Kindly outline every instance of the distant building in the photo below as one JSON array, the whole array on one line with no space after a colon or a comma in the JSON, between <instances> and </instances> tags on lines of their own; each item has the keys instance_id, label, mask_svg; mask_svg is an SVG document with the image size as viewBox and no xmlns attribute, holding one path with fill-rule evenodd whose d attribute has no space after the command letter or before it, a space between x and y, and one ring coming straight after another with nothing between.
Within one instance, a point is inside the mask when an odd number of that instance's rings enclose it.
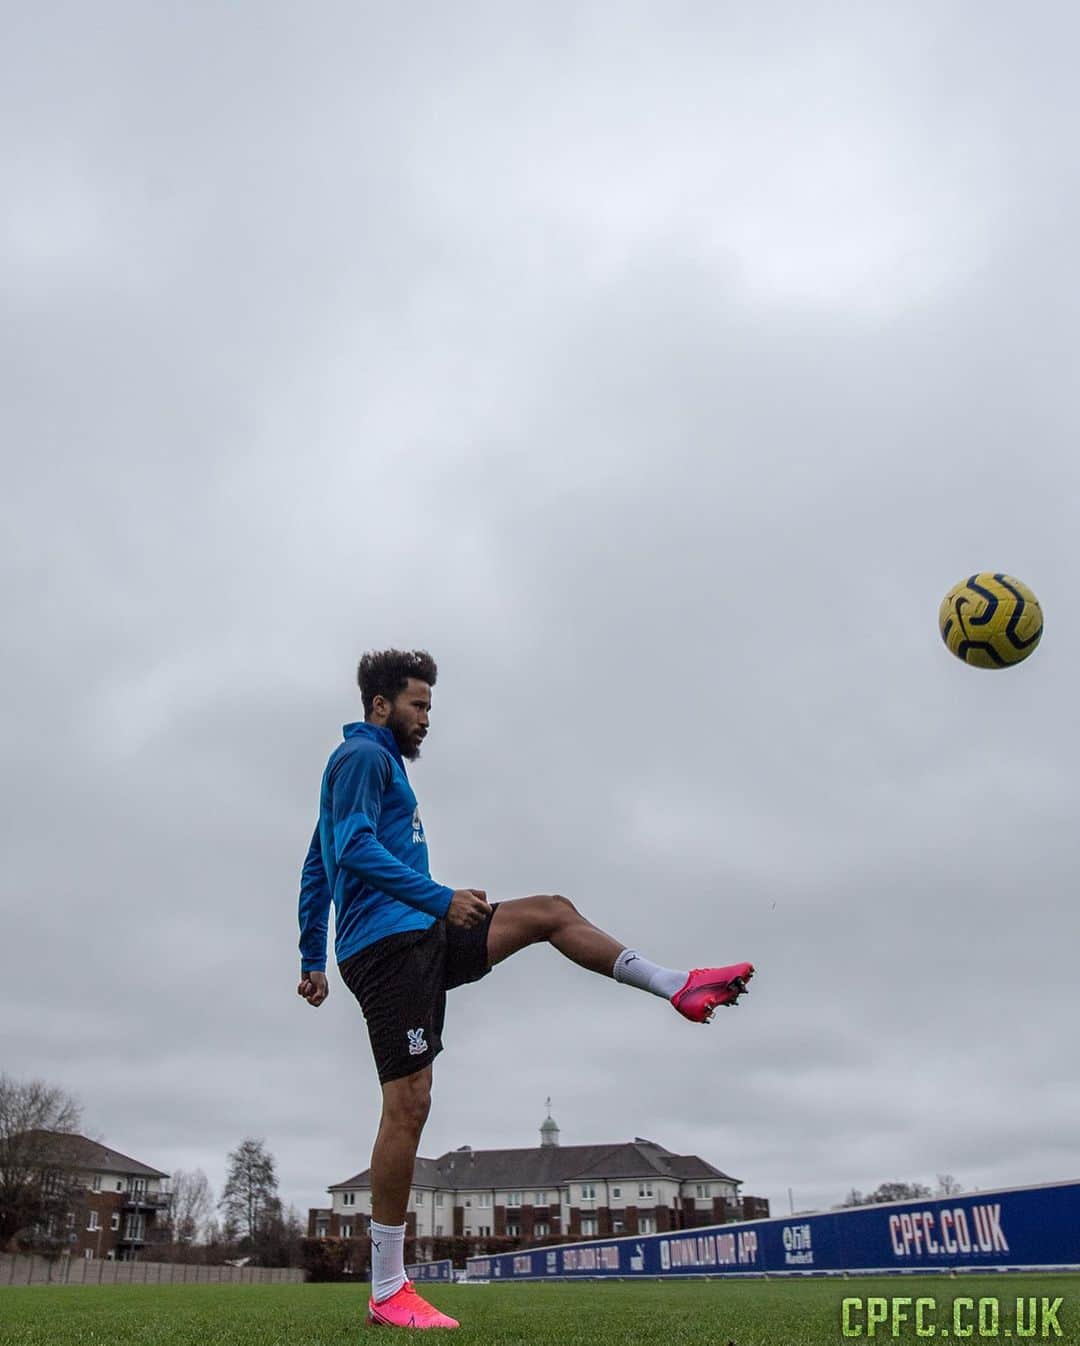
<instances>
[{"instance_id":1,"label":"distant building","mask_svg":"<svg viewBox=\"0 0 1080 1346\"><path fill-rule=\"evenodd\" d=\"M80 1258L134 1261L149 1244L162 1241L165 1236L171 1198L165 1183L170 1175L80 1135L65 1135L57 1140L62 1141L65 1167L74 1168L78 1179L78 1198L64 1217L54 1215L34 1230L36 1241L64 1255Z\"/></svg>"},{"instance_id":2,"label":"distant building","mask_svg":"<svg viewBox=\"0 0 1080 1346\"><path fill-rule=\"evenodd\" d=\"M407 1217L407 1235L423 1241L457 1236L479 1242L490 1237L516 1239L525 1244L563 1237L590 1238L662 1232L769 1215L767 1199L740 1196L741 1182L694 1155L677 1155L650 1140L574 1146L559 1145L559 1128L549 1113L540 1129L540 1146L527 1149L474 1150L466 1145L437 1159L417 1158ZM370 1169L329 1187L333 1205L309 1210L309 1237L357 1237L367 1232L371 1216Z\"/></svg>"}]
</instances>

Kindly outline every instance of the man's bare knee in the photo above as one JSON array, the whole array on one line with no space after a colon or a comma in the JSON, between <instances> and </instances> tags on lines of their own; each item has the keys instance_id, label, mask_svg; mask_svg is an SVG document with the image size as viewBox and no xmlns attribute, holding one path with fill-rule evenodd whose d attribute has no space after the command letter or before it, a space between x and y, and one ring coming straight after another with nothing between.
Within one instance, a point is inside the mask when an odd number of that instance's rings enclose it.
<instances>
[{"instance_id":1,"label":"man's bare knee","mask_svg":"<svg viewBox=\"0 0 1080 1346\"><path fill-rule=\"evenodd\" d=\"M416 1100L398 1101L391 1107L384 1107L382 1121L397 1132L409 1132L418 1136L423 1129L430 1111L430 1099L425 1100Z\"/></svg>"},{"instance_id":2,"label":"man's bare knee","mask_svg":"<svg viewBox=\"0 0 1080 1346\"><path fill-rule=\"evenodd\" d=\"M566 924L580 919L580 914L572 901L559 893L547 896L546 901L550 909L553 928L557 929Z\"/></svg>"},{"instance_id":3,"label":"man's bare knee","mask_svg":"<svg viewBox=\"0 0 1080 1346\"><path fill-rule=\"evenodd\" d=\"M388 1084L384 1089L383 1104L383 1120L397 1129L407 1129L420 1133L427 1119L431 1104L431 1078L426 1070Z\"/></svg>"}]
</instances>

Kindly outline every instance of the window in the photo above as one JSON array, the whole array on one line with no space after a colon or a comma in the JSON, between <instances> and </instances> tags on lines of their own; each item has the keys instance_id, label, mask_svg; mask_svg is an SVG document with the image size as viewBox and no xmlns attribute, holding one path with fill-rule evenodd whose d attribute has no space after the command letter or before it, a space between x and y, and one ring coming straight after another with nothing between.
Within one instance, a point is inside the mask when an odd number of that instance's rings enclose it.
<instances>
[{"instance_id":1,"label":"window","mask_svg":"<svg viewBox=\"0 0 1080 1346\"><path fill-rule=\"evenodd\" d=\"M123 1184L120 1180L116 1184L116 1191L120 1192L123 1191Z\"/></svg>"},{"instance_id":2,"label":"window","mask_svg":"<svg viewBox=\"0 0 1080 1346\"><path fill-rule=\"evenodd\" d=\"M712 1194L711 1186L707 1184L697 1184L696 1189L696 1196L700 1199L710 1198Z\"/></svg>"},{"instance_id":3,"label":"window","mask_svg":"<svg viewBox=\"0 0 1080 1346\"><path fill-rule=\"evenodd\" d=\"M435 1195L435 1199L434 1203L437 1208L442 1208L444 1203L444 1194L438 1191Z\"/></svg>"},{"instance_id":4,"label":"window","mask_svg":"<svg viewBox=\"0 0 1080 1346\"><path fill-rule=\"evenodd\" d=\"M100 1228L98 1212L96 1209L89 1210L87 1230L92 1232L96 1231Z\"/></svg>"},{"instance_id":5,"label":"window","mask_svg":"<svg viewBox=\"0 0 1080 1346\"><path fill-rule=\"evenodd\" d=\"M478 1236L485 1237L490 1237L491 1233L491 1227L487 1225L477 1227L477 1232Z\"/></svg>"},{"instance_id":6,"label":"window","mask_svg":"<svg viewBox=\"0 0 1080 1346\"><path fill-rule=\"evenodd\" d=\"M355 1206L356 1196L356 1192L344 1192L342 1199L343 1206Z\"/></svg>"},{"instance_id":7,"label":"window","mask_svg":"<svg viewBox=\"0 0 1080 1346\"><path fill-rule=\"evenodd\" d=\"M441 1224L436 1224L435 1229L435 1237L438 1238L442 1237L444 1232L444 1226Z\"/></svg>"},{"instance_id":8,"label":"window","mask_svg":"<svg viewBox=\"0 0 1080 1346\"><path fill-rule=\"evenodd\" d=\"M319 1221L316 1226L316 1238L326 1238L328 1235L328 1224L324 1221Z\"/></svg>"},{"instance_id":9,"label":"window","mask_svg":"<svg viewBox=\"0 0 1080 1346\"><path fill-rule=\"evenodd\" d=\"M521 1206L521 1196L520 1192L509 1192L507 1199L507 1206L509 1207L516 1208Z\"/></svg>"},{"instance_id":10,"label":"window","mask_svg":"<svg viewBox=\"0 0 1080 1346\"><path fill-rule=\"evenodd\" d=\"M611 1193L612 1199L621 1199L622 1194L620 1186L612 1186Z\"/></svg>"},{"instance_id":11,"label":"window","mask_svg":"<svg viewBox=\"0 0 1080 1346\"><path fill-rule=\"evenodd\" d=\"M544 1191L534 1193L534 1206L548 1206L548 1193Z\"/></svg>"},{"instance_id":12,"label":"window","mask_svg":"<svg viewBox=\"0 0 1080 1346\"><path fill-rule=\"evenodd\" d=\"M654 1194L653 1184L650 1182L641 1182L638 1187L638 1194L639 1198L653 1198Z\"/></svg>"},{"instance_id":13,"label":"window","mask_svg":"<svg viewBox=\"0 0 1080 1346\"><path fill-rule=\"evenodd\" d=\"M471 1197L466 1197L464 1200L464 1207L467 1209L471 1209L472 1205L472 1201Z\"/></svg>"},{"instance_id":14,"label":"window","mask_svg":"<svg viewBox=\"0 0 1080 1346\"><path fill-rule=\"evenodd\" d=\"M596 1196L595 1184L582 1184L581 1189L581 1196L582 1200L594 1200Z\"/></svg>"},{"instance_id":15,"label":"window","mask_svg":"<svg viewBox=\"0 0 1080 1346\"><path fill-rule=\"evenodd\" d=\"M73 1211L69 1211L66 1216L66 1227L70 1229L74 1228L75 1222L75 1214Z\"/></svg>"},{"instance_id":16,"label":"window","mask_svg":"<svg viewBox=\"0 0 1080 1346\"><path fill-rule=\"evenodd\" d=\"M624 1228L624 1221L621 1219L613 1219L612 1224L612 1230L615 1234L623 1232Z\"/></svg>"},{"instance_id":17,"label":"window","mask_svg":"<svg viewBox=\"0 0 1080 1346\"><path fill-rule=\"evenodd\" d=\"M110 1225L110 1229L114 1232L120 1229L120 1216L119 1212L113 1212L111 1216Z\"/></svg>"},{"instance_id":18,"label":"window","mask_svg":"<svg viewBox=\"0 0 1080 1346\"><path fill-rule=\"evenodd\" d=\"M534 1237L543 1238L548 1236L550 1232L549 1224L546 1222L537 1222L534 1227Z\"/></svg>"},{"instance_id":19,"label":"window","mask_svg":"<svg viewBox=\"0 0 1080 1346\"><path fill-rule=\"evenodd\" d=\"M84 1257L86 1261L93 1260L94 1256L94 1249L86 1249L84 1252Z\"/></svg>"},{"instance_id":20,"label":"window","mask_svg":"<svg viewBox=\"0 0 1080 1346\"><path fill-rule=\"evenodd\" d=\"M597 1232L597 1221L595 1217L583 1217L581 1223L581 1229L582 1235L595 1235Z\"/></svg>"},{"instance_id":21,"label":"window","mask_svg":"<svg viewBox=\"0 0 1080 1346\"><path fill-rule=\"evenodd\" d=\"M639 1219L639 1232L645 1234L654 1232L654 1221L652 1217L644 1216Z\"/></svg>"},{"instance_id":22,"label":"window","mask_svg":"<svg viewBox=\"0 0 1080 1346\"><path fill-rule=\"evenodd\" d=\"M520 1237L520 1225L516 1223L508 1223L506 1227L506 1236L512 1238Z\"/></svg>"},{"instance_id":23,"label":"window","mask_svg":"<svg viewBox=\"0 0 1080 1346\"><path fill-rule=\"evenodd\" d=\"M102 1179L100 1174L95 1174L92 1181L92 1190L96 1192L100 1191Z\"/></svg>"},{"instance_id":24,"label":"window","mask_svg":"<svg viewBox=\"0 0 1080 1346\"><path fill-rule=\"evenodd\" d=\"M485 1209L490 1209L491 1205L491 1193L484 1193L479 1195L478 1200L478 1207Z\"/></svg>"},{"instance_id":25,"label":"window","mask_svg":"<svg viewBox=\"0 0 1080 1346\"><path fill-rule=\"evenodd\" d=\"M352 1223L346 1222L341 1224L341 1237L347 1239L352 1237Z\"/></svg>"}]
</instances>

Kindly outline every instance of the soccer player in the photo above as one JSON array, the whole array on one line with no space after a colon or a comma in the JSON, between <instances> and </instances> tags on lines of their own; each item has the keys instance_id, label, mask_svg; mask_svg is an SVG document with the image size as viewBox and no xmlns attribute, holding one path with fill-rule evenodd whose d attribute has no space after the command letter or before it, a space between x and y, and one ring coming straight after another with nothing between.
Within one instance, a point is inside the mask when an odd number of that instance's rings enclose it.
<instances>
[{"instance_id":1,"label":"soccer player","mask_svg":"<svg viewBox=\"0 0 1080 1346\"><path fill-rule=\"evenodd\" d=\"M329 904L335 907L335 956L341 976L363 1009L382 1091L382 1114L371 1160L372 1216L372 1279L368 1318L372 1323L417 1328L453 1328L459 1325L417 1294L403 1271L406 1212L420 1137L430 1109L433 1061L442 1049L446 991L483 977L496 965L528 945L546 941L579 966L663 998L688 1020L708 1023L715 1008L735 1003L755 970L749 962L687 972L659 966L591 924L565 896L544 894L490 904L482 888L451 889L431 880L423 823L404 763L417 759L429 727L436 664L427 652L388 650L364 654L358 672L365 719L344 727L344 740L331 754L322 779L319 818L302 872L299 906L301 974L297 993L315 1008L327 999L326 948Z\"/></svg>"}]
</instances>

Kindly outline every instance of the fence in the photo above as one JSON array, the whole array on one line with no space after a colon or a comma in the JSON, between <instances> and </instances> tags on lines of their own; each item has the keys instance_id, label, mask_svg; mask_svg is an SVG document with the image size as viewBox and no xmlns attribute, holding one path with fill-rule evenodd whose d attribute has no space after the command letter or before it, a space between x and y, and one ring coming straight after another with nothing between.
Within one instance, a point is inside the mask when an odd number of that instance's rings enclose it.
<instances>
[{"instance_id":1,"label":"fence","mask_svg":"<svg viewBox=\"0 0 1080 1346\"><path fill-rule=\"evenodd\" d=\"M405 1267L406 1275L415 1282L425 1282L434 1281L451 1282L453 1278L453 1265L450 1259L410 1264Z\"/></svg>"},{"instance_id":2,"label":"fence","mask_svg":"<svg viewBox=\"0 0 1080 1346\"><path fill-rule=\"evenodd\" d=\"M89 1260L72 1257L47 1258L40 1256L0 1254L0 1286L24 1285L211 1284L262 1284L303 1283L305 1274L300 1268L278 1268L213 1266L179 1263L127 1262L104 1259Z\"/></svg>"},{"instance_id":3,"label":"fence","mask_svg":"<svg viewBox=\"0 0 1080 1346\"><path fill-rule=\"evenodd\" d=\"M884 1204L822 1214L766 1219L639 1237L626 1237L467 1259L467 1276L481 1279L530 1280L554 1278L730 1276L1056 1269L1080 1267L1080 1181L1039 1187L990 1191L972 1195Z\"/></svg>"}]
</instances>

